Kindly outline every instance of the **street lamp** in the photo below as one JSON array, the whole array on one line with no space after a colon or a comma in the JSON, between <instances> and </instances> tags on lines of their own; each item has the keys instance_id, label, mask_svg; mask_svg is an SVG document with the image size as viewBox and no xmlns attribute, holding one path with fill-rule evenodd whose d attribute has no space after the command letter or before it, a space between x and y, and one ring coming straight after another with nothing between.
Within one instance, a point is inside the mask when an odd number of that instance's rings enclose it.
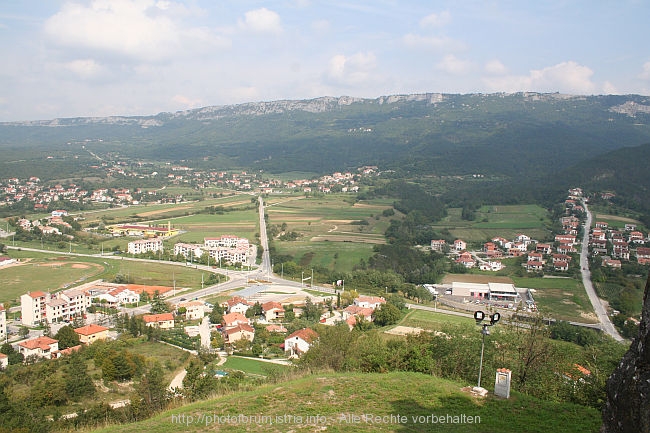
<instances>
[{"instance_id":1,"label":"street lamp","mask_svg":"<svg viewBox=\"0 0 650 433\"><path fill-rule=\"evenodd\" d=\"M482 311L479 310L474 312L474 317L476 324L482 326L481 335L482 333L482 339L480 361L478 380L478 388L481 388L482 362L483 363L484 350L485 336L490 334L488 327L493 326L500 320L500 313L496 312L489 317L491 323L482 323L485 318L486 318L486 314Z\"/></svg>"}]
</instances>

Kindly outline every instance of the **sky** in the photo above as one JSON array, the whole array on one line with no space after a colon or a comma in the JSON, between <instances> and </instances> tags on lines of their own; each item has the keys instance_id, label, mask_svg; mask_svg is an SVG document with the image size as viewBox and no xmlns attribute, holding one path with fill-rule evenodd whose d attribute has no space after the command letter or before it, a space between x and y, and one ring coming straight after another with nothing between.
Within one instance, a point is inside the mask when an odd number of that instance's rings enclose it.
<instances>
[{"instance_id":1,"label":"sky","mask_svg":"<svg viewBox=\"0 0 650 433\"><path fill-rule=\"evenodd\" d=\"M487 93L528 91L579 94L650 94L650 46L648 32L650 2L646 0L452 0L321 0L175 0L0 0L0 122L85 116L146 115L210 106L287 99L309 99L324 96L346 96L374 98L384 95L419 93Z\"/></svg>"}]
</instances>

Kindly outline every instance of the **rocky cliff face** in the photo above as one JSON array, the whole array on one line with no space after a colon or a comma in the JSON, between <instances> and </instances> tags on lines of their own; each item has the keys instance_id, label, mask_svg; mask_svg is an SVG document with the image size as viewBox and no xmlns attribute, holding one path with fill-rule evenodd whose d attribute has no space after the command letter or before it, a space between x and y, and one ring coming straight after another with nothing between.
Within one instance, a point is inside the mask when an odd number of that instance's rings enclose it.
<instances>
[{"instance_id":1,"label":"rocky cliff face","mask_svg":"<svg viewBox=\"0 0 650 433\"><path fill-rule=\"evenodd\" d=\"M607 401L603 413L603 425L600 433L643 433L650 432L650 276L649 274L645 289L642 319L638 335L632 343L630 348L615 371L611 375L607 382Z\"/></svg>"}]
</instances>

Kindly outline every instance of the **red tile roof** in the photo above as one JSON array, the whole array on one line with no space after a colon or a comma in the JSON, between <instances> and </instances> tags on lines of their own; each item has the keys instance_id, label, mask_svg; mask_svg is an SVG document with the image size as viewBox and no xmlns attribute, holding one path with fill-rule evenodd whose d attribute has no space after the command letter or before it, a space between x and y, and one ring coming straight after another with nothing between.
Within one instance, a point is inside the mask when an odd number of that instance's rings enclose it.
<instances>
[{"instance_id":1,"label":"red tile roof","mask_svg":"<svg viewBox=\"0 0 650 433\"><path fill-rule=\"evenodd\" d=\"M91 324L86 326L74 329L74 331L78 334L82 335L87 336L99 333L108 330L109 328L94 324Z\"/></svg>"},{"instance_id":2,"label":"red tile roof","mask_svg":"<svg viewBox=\"0 0 650 433\"><path fill-rule=\"evenodd\" d=\"M154 314L144 315L143 318L145 322L145 323L149 323L174 320L173 315L172 313L163 313L159 314Z\"/></svg>"}]
</instances>

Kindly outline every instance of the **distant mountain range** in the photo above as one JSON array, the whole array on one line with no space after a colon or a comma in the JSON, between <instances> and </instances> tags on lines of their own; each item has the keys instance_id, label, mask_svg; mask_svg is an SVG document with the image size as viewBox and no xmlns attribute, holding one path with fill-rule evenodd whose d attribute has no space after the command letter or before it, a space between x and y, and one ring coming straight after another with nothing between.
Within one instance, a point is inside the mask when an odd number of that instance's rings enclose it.
<instances>
[{"instance_id":1,"label":"distant mountain range","mask_svg":"<svg viewBox=\"0 0 650 433\"><path fill-rule=\"evenodd\" d=\"M98 154L110 153L133 160L192 160L226 169L240 167L278 172L294 171L327 172L369 164L409 173L469 174L473 173L498 174L508 177L527 176L555 172L616 149L650 143L650 97L636 95L583 96L531 93L501 94L427 94L383 96L379 98L327 97L296 101L287 100L212 107L146 116L124 116L75 118L40 121L0 123L0 149L17 154L22 150L30 149L28 157L37 158L56 151L62 157L78 152L82 145Z\"/></svg>"}]
</instances>

